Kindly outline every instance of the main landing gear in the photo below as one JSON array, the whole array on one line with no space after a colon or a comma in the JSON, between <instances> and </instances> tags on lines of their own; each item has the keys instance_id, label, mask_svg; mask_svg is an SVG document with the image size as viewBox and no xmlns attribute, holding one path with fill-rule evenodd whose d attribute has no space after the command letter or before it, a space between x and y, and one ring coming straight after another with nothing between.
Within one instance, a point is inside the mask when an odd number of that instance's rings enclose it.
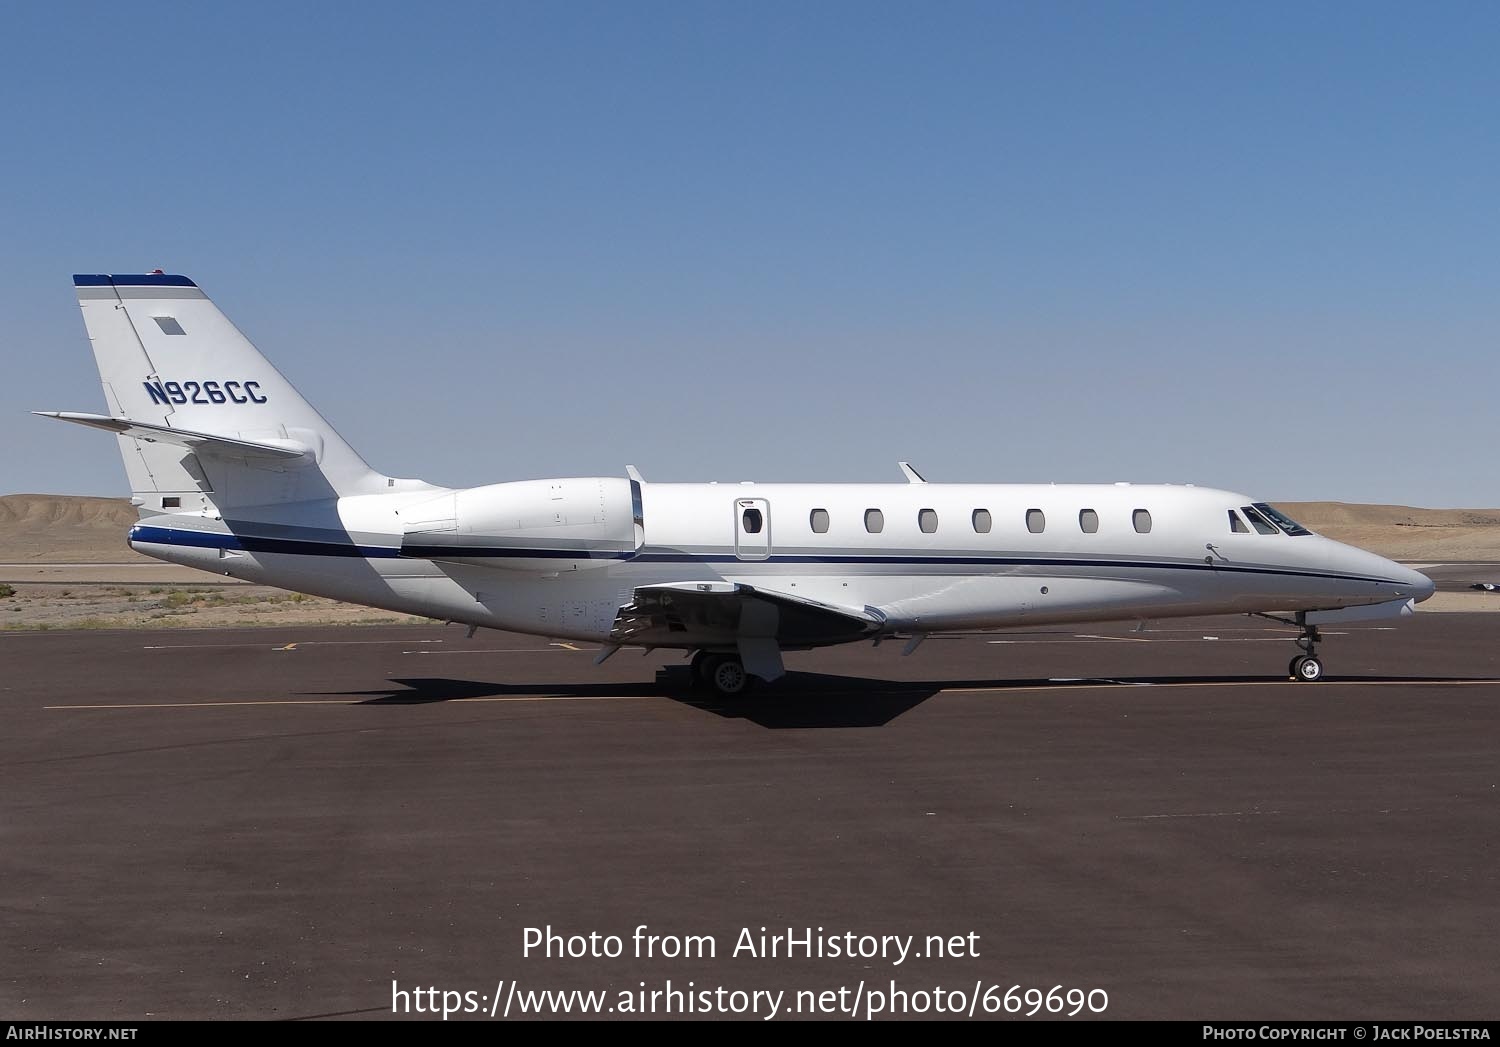
<instances>
[{"instance_id":1,"label":"main landing gear","mask_svg":"<svg viewBox=\"0 0 1500 1047\"><path fill-rule=\"evenodd\" d=\"M736 655L699 651L692 657L691 668L694 682L708 687L721 697L737 697L746 693L752 686L753 679L745 669L741 659Z\"/></svg>"}]
</instances>

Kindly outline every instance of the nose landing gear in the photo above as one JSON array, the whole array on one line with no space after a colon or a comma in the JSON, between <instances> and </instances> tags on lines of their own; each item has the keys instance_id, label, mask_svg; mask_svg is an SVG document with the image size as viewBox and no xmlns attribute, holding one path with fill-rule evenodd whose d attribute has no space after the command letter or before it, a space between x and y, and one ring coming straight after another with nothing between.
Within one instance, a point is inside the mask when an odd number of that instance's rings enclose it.
<instances>
[{"instance_id":1,"label":"nose landing gear","mask_svg":"<svg viewBox=\"0 0 1500 1047\"><path fill-rule=\"evenodd\" d=\"M1294 656L1288 665L1288 674L1294 680L1300 682L1316 682L1323 677L1323 664L1316 654L1315 645L1321 641L1321 636L1316 626L1306 624L1304 613L1299 613L1296 618L1302 633L1295 642L1304 653Z\"/></svg>"},{"instance_id":2,"label":"nose landing gear","mask_svg":"<svg viewBox=\"0 0 1500 1047\"><path fill-rule=\"evenodd\" d=\"M1256 613L1252 616L1265 618L1284 625L1297 627L1302 632L1295 642L1301 653L1293 657L1288 665L1288 677L1295 681L1312 683L1321 680L1324 674L1324 666L1316 651L1316 645L1323 640L1317 626L1306 622L1306 612L1296 612L1295 621L1274 614Z\"/></svg>"}]
</instances>

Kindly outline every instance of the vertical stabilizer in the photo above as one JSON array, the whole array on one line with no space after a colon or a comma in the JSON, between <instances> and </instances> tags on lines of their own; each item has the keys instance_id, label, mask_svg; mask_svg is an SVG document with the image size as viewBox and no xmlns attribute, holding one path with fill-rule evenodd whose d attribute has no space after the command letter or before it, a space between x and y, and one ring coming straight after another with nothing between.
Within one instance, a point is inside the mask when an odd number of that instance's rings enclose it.
<instances>
[{"instance_id":1,"label":"vertical stabilizer","mask_svg":"<svg viewBox=\"0 0 1500 1047\"><path fill-rule=\"evenodd\" d=\"M76 275L73 280L99 371L110 416L142 424L118 439L136 501L144 510L192 510L303 501L386 490L389 480L373 471L187 276L156 273L140 275ZM235 442L303 447L305 454L282 458L236 452ZM151 426L223 437L191 445L150 438Z\"/></svg>"}]
</instances>

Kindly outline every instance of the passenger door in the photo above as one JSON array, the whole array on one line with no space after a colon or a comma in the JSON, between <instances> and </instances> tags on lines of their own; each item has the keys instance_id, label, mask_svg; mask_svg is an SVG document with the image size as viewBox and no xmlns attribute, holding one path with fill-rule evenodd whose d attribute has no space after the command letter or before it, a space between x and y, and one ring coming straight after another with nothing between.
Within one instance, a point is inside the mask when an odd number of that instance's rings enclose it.
<instances>
[{"instance_id":1,"label":"passenger door","mask_svg":"<svg viewBox=\"0 0 1500 1047\"><path fill-rule=\"evenodd\" d=\"M735 500L735 555L742 560L766 560L771 554L771 519L767 500L759 498L740 498Z\"/></svg>"}]
</instances>

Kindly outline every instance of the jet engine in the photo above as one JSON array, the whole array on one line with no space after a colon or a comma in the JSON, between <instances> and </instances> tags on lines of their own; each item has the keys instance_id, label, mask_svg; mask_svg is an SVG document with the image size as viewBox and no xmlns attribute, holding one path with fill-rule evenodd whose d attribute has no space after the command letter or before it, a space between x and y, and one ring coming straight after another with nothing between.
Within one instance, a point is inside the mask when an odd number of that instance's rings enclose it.
<instances>
[{"instance_id":1,"label":"jet engine","mask_svg":"<svg viewBox=\"0 0 1500 1047\"><path fill-rule=\"evenodd\" d=\"M407 557L529 571L562 572L604 567L634 557L644 540L638 487L633 480L597 477L509 482L453 491L400 510L404 530L400 554Z\"/></svg>"}]
</instances>

